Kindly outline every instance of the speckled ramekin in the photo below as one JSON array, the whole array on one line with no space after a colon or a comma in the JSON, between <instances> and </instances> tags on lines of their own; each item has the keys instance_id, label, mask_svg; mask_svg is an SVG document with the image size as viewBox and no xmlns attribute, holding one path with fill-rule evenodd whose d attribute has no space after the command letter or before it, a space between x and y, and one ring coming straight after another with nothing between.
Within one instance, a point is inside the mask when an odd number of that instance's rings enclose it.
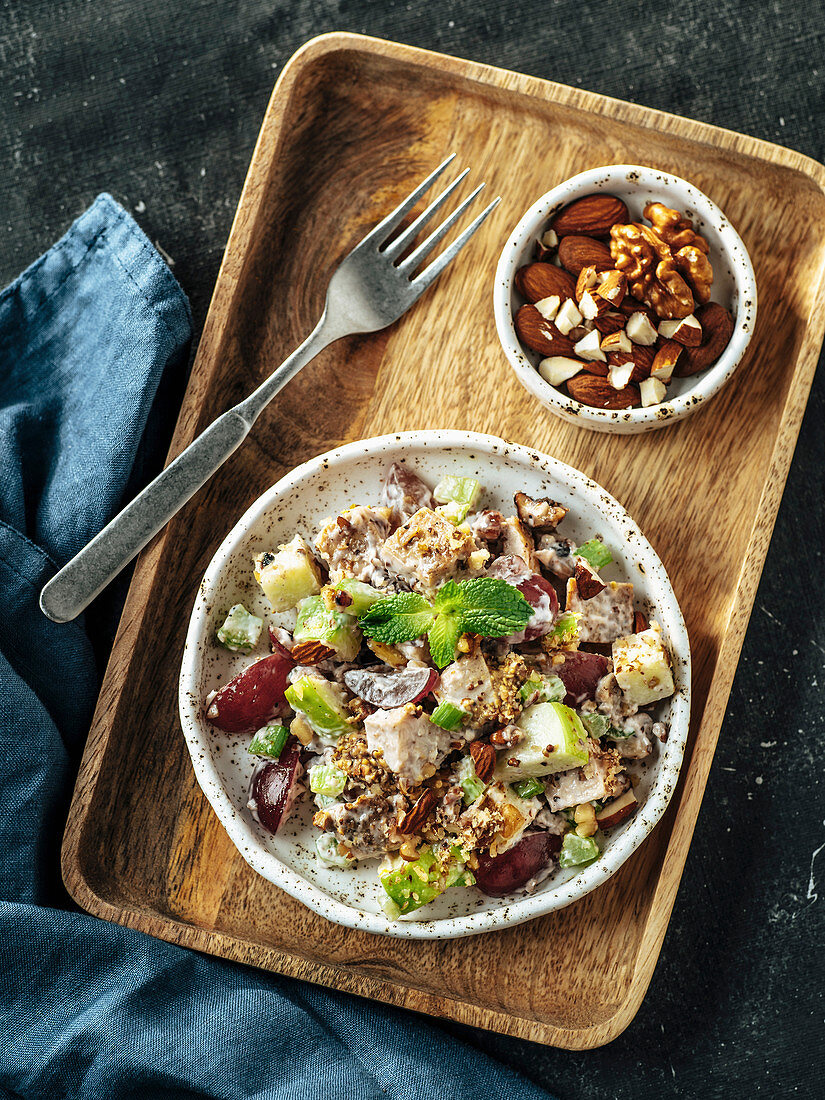
<instances>
[{"instance_id":1,"label":"speckled ramekin","mask_svg":"<svg viewBox=\"0 0 825 1100\"><path fill-rule=\"evenodd\" d=\"M491 436L455 431L430 431L395 434L350 444L300 466L265 493L249 508L219 547L198 590L185 645L180 680L180 718L198 782L239 852L255 871L321 915L341 925L400 938L425 939L453 938L517 924L570 904L607 880L646 838L663 813L677 782L688 731L690 704L690 651L685 624L662 563L622 506L591 479L551 457ZM215 643L215 630L232 604L242 602L256 614L267 616L266 602L252 575L252 556L289 540L297 530L311 539L323 518L355 503L377 502L385 470L392 461L406 463L433 485L446 474L478 477L490 506L511 512L514 491L554 498L570 508L563 532L578 543L600 533L613 551L617 562L602 571L606 579L634 581L638 606L659 623L672 653L676 695L658 705L655 715L669 722L669 735L650 762L637 765L639 809L631 820L609 832L601 858L585 869L556 870L533 894L491 899L475 889L452 889L414 915L391 923L382 912L376 860L343 871L325 867L315 858L311 806L304 802L274 838L260 827L246 807L253 762L246 749L251 737L222 734L204 718L204 698L252 661L268 653L265 631L257 649L248 657L229 652Z\"/></svg>"},{"instance_id":2,"label":"speckled ramekin","mask_svg":"<svg viewBox=\"0 0 825 1100\"><path fill-rule=\"evenodd\" d=\"M569 422L598 431L628 434L655 430L698 411L730 380L749 343L756 321L757 291L752 264L742 241L721 210L692 183L649 166L613 165L592 169L570 178L538 199L520 220L501 252L494 283L494 311L497 331L506 356L524 387L552 412ZM514 286L514 275L520 267L535 260L535 242L546 229L552 216L571 201L600 191L618 196L627 204L632 221L643 221L642 212L648 202L659 201L686 214L709 243L714 277L711 299L730 309L734 318L734 331L726 349L713 366L690 377L672 379L664 402L650 407L621 410L603 410L584 405L542 379L536 367L542 356L523 346L516 333L513 316L523 301Z\"/></svg>"}]
</instances>

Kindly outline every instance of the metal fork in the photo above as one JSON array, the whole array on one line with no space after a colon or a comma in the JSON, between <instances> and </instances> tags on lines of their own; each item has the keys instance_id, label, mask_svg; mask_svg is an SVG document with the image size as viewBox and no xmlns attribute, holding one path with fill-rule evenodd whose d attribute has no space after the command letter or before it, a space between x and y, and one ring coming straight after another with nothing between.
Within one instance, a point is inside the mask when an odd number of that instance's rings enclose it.
<instances>
[{"instance_id":1,"label":"metal fork","mask_svg":"<svg viewBox=\"0 0 825 1100\"><path fill-rule=\"evenodd\" d=\"M455 157L454 153L443 162L345 257L330 279L323 315L311 334L251 395L218 418L45 585L40 594L40 609L55 622L69 622L82 612L95 596L130 562L243 442L262 410L295 375L329 344L347 335L381 330L399 318L446 268L500 201L500 197L491 202L446 250L416 276L420 264L439 243L482 190L482 184L407 256L403 254L468 173L467 168L406 228L392 241L391 235Z\"/></svg>"}]
</instances>

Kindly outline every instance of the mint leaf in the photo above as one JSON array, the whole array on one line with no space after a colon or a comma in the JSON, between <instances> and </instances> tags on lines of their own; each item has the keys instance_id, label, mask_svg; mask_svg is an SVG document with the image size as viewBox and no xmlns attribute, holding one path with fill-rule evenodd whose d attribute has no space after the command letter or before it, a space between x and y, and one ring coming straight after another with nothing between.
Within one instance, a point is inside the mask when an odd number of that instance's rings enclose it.
<instances>
[{"instance_id":1,"label":"mint leaf","mask_svg":"<svg viewBox=\"0 0 825 1100\"><path fill-rule=\"evenodd\" d=\"M416 593L401 593L376 601L358 621L365 635L386 644L394 644L415 639L428 631L433 622L434 614L433 608L424 597Z\"/></svg>"},{"instance_id":2,"label":"mint leaf","mask_svg":"<svg viewBox=\"0 0 825 1100\"><path fill-rule=\"evenodd\" d=\"M575 555L583 558L588 561L593 568L597 570L604 567L613 561L612 553L599 537L590 540L578 547L575 551Z\"/></svg>"},{"instance_id":3,"label":"mint leaf","mask_svg":"<svg viewBox=\"0 0 825 1100\"><path fill-rule=\"evenodd\" d=\"M519 590L502 579L484 577L462 581L457 587L461 596L461 631L492 637L504 636L514 633L525 626L533 615L533 609Z\"/></svg>"},{"instance_id":4,"label":"mint leaf","mask_svg":"<svg viewBox=\"0 0 825 1100\"><path fill-rule=\"evenodd\" d=\"M452 611L446 610L440 612L428 631L428 638L431 657L439 669L451 663L455 658L455 647L460 636L464 632L461 622L461 616Z\"/></svg>"}]
</instances>

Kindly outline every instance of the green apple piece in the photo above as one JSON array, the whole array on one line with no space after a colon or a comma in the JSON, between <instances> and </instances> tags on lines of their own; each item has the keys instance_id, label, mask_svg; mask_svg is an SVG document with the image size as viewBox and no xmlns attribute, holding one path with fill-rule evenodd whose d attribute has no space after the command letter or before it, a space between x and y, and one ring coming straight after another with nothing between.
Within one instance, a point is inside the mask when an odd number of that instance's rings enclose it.
<instances>
[{"instance_id":1,"label":"green apple piece","mask_svg":"<svg viewBox=\"0 0 825 1100\"><path fill-rule=\"evenodd\" d=\"M345 592L351 597L352 602L347 609L347 613L357 617L364 615L375 602L387 595L367 583L351 578L344 578L336 583L334 587L335 592Z\"/></svg>"},{"instance_id":2,"label":"green apple piece","mask_svg":"<svg viewBox=\"0 0 825 1100\"><path fill-rule=\"evenodd\" d=\"M320 572L308 544L297 533L289 543L281 546L278 553L265 552L256 558L254 564L254 576L259 583L274 612L282 612L292 609L303 598L317 594L321 591L322 583Z\"/></svg>"},{"instance_id":3,"label":"green apple piece","mask_svg":"<svg viewBox=\"0 0 825 1100\"><path fill-rule=\"evenodd\" d=\"M506 782L516 782L525 778L556 773L585 765L589 759L585 731L580 718L575 711L559 702L535 703L523 711L516 724L522 732L522 738L514 748L501 756L495 771L496 777Z\"/></svg>"},{"instance_id":4,"label":"green apple piece","mask_svg":"<svg viewBox=\"0 0 825 1100\"><path fill-rule=\"evenodd\" d=\"M224 622L216 632L218 641L228 650L236 652L248 652L258 643L263 625L263 620L251 613L241 604L236 604L230 609Z\"/></svg>"},{"instance_id":5,"label":"green apple piece","mask_svg":"<svg viewBox=\"0 0 825 1100\"><path fill-rule=\"evenodd\" d=\"M292 708L303 716L315 732L323 739L336 741L340 735L352 729L344 703L344 695L342 689L336 684L313 676L302 676L287 688L284 694L287 701Z\"/></svg>"},{"instance_id":6,"label":"green apple piece","mask_svg":"<svg viewBox=\"0 0 825 1100\"><path fill-rule=\"evenodd\" d=\"M480 483L475 478L461 478L449 475L441 480L433 491L434 498L440 505L445 506L440 510L456 525L460 524L474 507L480 497L481 489Z\"/></svg>"},{"instance_id":7,"label":"green apple piece","mask_svg":"<svg viewBox=\"0 0 825 1100\"><path fill-rule=\"evenodd\" d=\"M321 596L317 595L302 599L298 606L297 622L293 634L295 644L311 641L318 641L332 648L339 659L343 661L352 661L360 650L362 634L354 616L340 611L327 609Z\"/></svg>"}]
</instances>

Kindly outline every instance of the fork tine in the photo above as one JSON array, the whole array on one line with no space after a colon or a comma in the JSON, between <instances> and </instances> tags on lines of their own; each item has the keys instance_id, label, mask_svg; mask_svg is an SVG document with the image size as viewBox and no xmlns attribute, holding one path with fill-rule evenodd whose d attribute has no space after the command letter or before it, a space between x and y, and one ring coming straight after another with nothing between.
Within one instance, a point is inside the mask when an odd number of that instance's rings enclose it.
<instances>
[{"instance_id":1,"label":"fork tine","mask_svg":"<svg viewBox=\"0 0 825 1100\"><path fill-rule=\"evenodd\" d=\"M360 242L361 245L372 244L380 245L392 231L415 206L420 199L455 158L456 154L454 153L448 157L389 214Z\"/></svg>"},{"instance_id":2,"label":"fork tine","mask_svg":"<svg viewBox=\"0 0 825 1100\"><path fill-rule=\"evenodd\" d=\"M446 218L444 222L427 237L403 262L398 265L398 270L403 273L410 274L417 268L425 257L435 248L478 195L486 184L482 183Z\"/></svg>"},{"instance_id":3,"label":"fork tine","mask_svg":"<svg viewBox=\"0 0 825 1100\"><path fill-rule=\"evenodd\" d=\"M498 206L501 200L500 195L488 205L449 247L417 276L411 282L411 286L422 291L432 283L455 257L494 209Z\"/></svg>"},{"instance_id":4,"label":"fork tine","mask_svg":"<svg viewBox=\"0 0 825 1100\"><path fill-rule=\"evenodd\" d=\"M382 252L387 258L392 259L401 254L404 250L415 238L422 228L426 225L468 174L470 168L466 168L416 219L399 237L391 242Z\"/></svg>"}]
</instances>

